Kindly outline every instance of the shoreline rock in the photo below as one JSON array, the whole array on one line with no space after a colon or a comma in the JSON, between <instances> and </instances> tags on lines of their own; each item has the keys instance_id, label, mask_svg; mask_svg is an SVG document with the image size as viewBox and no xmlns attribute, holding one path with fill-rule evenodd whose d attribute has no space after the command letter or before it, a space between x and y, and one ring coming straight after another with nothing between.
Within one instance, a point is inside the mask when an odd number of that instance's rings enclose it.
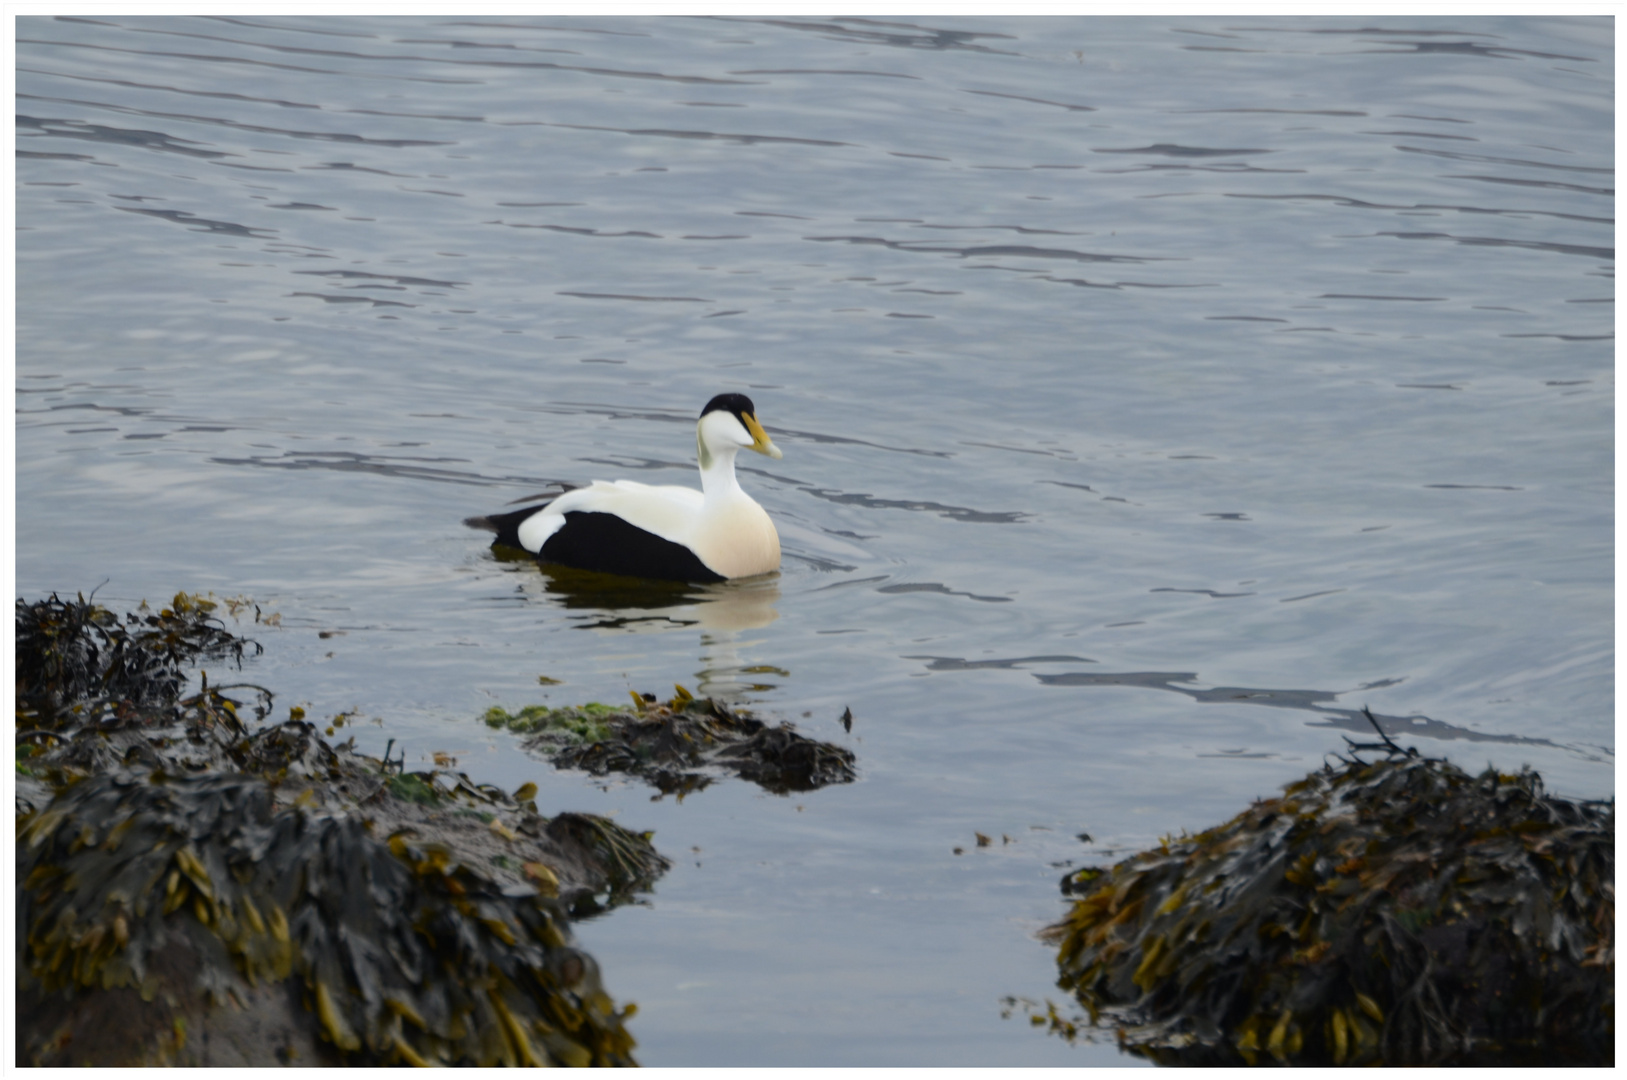
<instances>
[{"instance_id":1,"label":"shoreline rock","mask_svg":"<svg viewBox=\"0 0 1627 1080\"><path fill-rule=\"evenodd\" d=\"M239 1065L312 1064L632 1065L631 1005L617 1011L591 956L572 946L569 923L643 892L669 865L648 840L594 814L539 815L528 787L511 795L447 770L409 773L325 740L300 715L253 731L244 716L266 719L272 695L253 684L209 687L183 699L184 665L204 657L238 661L256 644L229 634L213 617L214 602L181 594L162 612L118 617L81 599L17 602L17 930L19 1065Z\"/></svg>"},{"instance_id":2,"label":"shoreline rock","mask_svg":"<svg viewBox=\"0 0 1627 1080\"><path fill-rule=\"evenodd\" d=\"M1089 1019L1034 1013L1031 1020L1071 1039L1093 1027L1110 1029L1125 1049L1163 1064L1428 1065L1613 1064L1614 806L1549 797L1535 772L1468 774L1444 761L1394 754L1381 761L1346 760L1312 774L1215 829L1166 841L1109 869L1076 870L1063 879L1064 893L1079 898L1046 938L1058 945L1059 985L1086 1007Z\"/></svg>"}]
</instances>

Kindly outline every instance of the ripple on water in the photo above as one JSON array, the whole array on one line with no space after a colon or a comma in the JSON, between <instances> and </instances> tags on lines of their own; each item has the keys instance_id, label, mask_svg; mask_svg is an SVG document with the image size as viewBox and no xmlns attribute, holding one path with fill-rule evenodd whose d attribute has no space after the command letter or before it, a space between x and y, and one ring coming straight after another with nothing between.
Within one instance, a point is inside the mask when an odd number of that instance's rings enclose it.
<instances>
[{"instance_id":1,"label":"ripple on water","mask_svg":"<svg viewBox=\"0 0 1627 1080\"><path fill-rule=\"evenodd\" d=\"M16 574L23 595L96 587L110 604L211 588L283 613L250 677L313 713L350 711L363 750L455 753L473 777L655 831L663 850L693 851L642 907L582 927L613 991L645 1006L633 1023L645 1064L1112 1064L1116 1048L1070 1047L998 1018L998 997L1052 993L1054 963L1027 935L1056 917L1059 865L1123 856L1174 830L1208 827L1374 731L1478 769L1531 762L1557 791L1607 796L1613 788L1613 305L1612 24L1595 18L546 18L147 18L18 20ZM494 555L460 520L606 472L692 484L695 409L723 388L749 391L787 460L739 471L779 526L785 559L778 577L705 589L591 582ZM790 800L720 782L678 803L547 767L477 721L491 705L617 701L675 684L740 697L858 752L858 782Z\"/></svg>"}]
</instances>

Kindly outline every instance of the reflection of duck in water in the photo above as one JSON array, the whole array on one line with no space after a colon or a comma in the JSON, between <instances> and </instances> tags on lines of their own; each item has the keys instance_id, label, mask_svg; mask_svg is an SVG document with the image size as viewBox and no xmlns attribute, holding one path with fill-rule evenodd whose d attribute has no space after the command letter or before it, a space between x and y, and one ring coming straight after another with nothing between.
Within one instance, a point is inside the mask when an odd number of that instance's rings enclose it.
<instances>
[{"instance_id":1,"label":"reflection of duck in water","mask_svg":"<svg viewBox=\"0 0 1627 1080\"><path fill-rule=\"evenodd\" d=\"M584 571L553 563L541 565L539 580L546 597L573 612L580 628L630 632L655 632L692 625L708 634L757 629L776 621L780 592L775 575L725 582L692 584ZM506 557L510 560L528 559L527 554L516 550Z\"/></svg>"},{"instance_id":2,"label":"reflection of duck in water","mask_svg":"<svg viewBox=\"0 0 1627 1080\"><path fill-rule=\"evenodd\" d=\"M606 573L689 582L713 582L768 573L780 567L779 535L764 509L739 487L734 470L735 455L744 448L775 458L783 456L755 418L752 400L741 394L720 394L706 404L696 428L702 490L670 485L654 486L631 481L598 481L566 492L550 502L507 513L466 519L465 524L497 533L493 546L524 549L543 561Z\"/></svg>"}]
</instances>

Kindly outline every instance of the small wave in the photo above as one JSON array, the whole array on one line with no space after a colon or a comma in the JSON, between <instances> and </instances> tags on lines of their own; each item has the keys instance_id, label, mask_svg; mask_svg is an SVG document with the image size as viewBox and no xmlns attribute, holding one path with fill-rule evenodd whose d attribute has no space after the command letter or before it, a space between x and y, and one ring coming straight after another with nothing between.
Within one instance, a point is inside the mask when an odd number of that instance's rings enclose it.
<instances>
[{"instance_id":1,"label":"small wave","mask_svg":"<svg viewBox=\"0 0 1627 1080\"><path fill-rule=\"evenodd\" d=\"M555 295L586 299L614 300L646 302L687 303L712 303L716 301L694 297L640 295L634 294L606 293L577 291L558 291Z\"/></svg>"},{"instance_id":2,"label":"small wave","mask_svg":"<svg viewBox=\"0 0 1627 1080\"><path fill-rule=\"evenodd\" d=\"M846 493L831 489L807 486L800 489L815 497L838 504L861 506L868 509L894 509L933 513L952 520L976 523L1018 523L1031 516L1023 512L989 512L927 500L904 500L877 498L867 493Z\"/></svg>"},{"instance_id":3,"label":"small wave","mask_svg":"<svg viewBox=\"0 0 1627 1080\"><path fill-rule=\"evenodd\" d=\"M188 211L154 209L139 207L115 206L116 210L145 215L187 226L194 231L267 239L275 235L278 230L244 226L233 223L200 217Z\"/></svg>"},{"instance_id":4,"label":"small wave","mask_svg":"<svg viewBox=\"0 0 1627 1080\"><path fill-rule=\"evenodd\" d=\"M1092 152L1106 154L1148 154L1172 157L1197 158L1262 154L1275 152L1274 150L1261 148L1217 148L1195 147L1166 143L1158 143L1143 147L1115 149L1105 148L1093 148Z\"/></svg>"},{"instance_id":5,"label":"small wave","mask_svg":"<svg viewBox=\"0 0 1627 1080\"><path fill-rule=\"evenodd\" d=\"M448 463L463 463L467 459L384 456L340 451L286 451L281 456L257 455L241 458L213 457L208 460L218 464L289 470L323 470L370 473L400 478L476 486L493 486L514 483L540 487L552 482L532 477L512 476L489 476L473 472L439 467Z\"/></svg>"},{"instance_id":6,"label":"small wave","mask_svg":"<svg viewBox=\"0 0 1627 1080\"><path fill-rule=\"evenodd\" d=\"M1409 240L1449 240L1462 245L1490 247L1504 247L1540 251L1598 259L1613 260L1615 249L1553 242L1521 240L1491 237L1463 236L1437 232L1381 232L1373 235Z\"/></svg>"}]
</instances>

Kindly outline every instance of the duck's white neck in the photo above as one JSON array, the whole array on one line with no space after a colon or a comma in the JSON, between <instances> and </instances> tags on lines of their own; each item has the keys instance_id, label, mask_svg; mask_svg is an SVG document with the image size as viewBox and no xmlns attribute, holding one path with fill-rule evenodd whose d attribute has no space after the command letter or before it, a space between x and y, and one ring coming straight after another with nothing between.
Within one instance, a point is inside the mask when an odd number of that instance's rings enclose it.
<instances>
[{"instance_id":1,"label":"duck's white neck","mask_svg":"<svg viewBox=\"0 0 1627 1080\"><path fill-rule=\"evenodd\" d=\"M700 469L703 492L708 502L728 500L744 494L737 481L735 473L735 460L738 450L733 447L711 447Z\"/></svg>"}]
</instances>

